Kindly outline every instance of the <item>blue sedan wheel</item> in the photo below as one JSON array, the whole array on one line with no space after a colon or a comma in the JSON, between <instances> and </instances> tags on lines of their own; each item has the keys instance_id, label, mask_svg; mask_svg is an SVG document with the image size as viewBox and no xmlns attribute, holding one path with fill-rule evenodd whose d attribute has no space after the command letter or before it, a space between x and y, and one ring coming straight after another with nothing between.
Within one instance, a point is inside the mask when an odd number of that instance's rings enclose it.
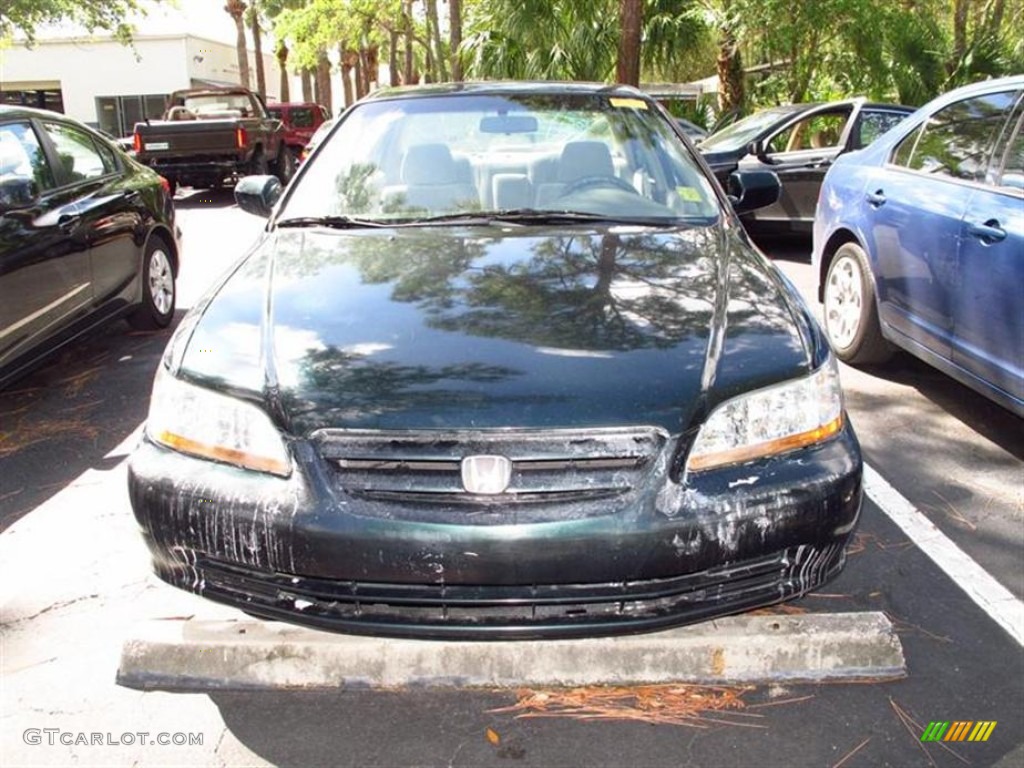
<instances>
[{"instance_id":1,"label":"blue sedan wheel","mask_svg":"<svg viewBox=\"0 0 1024 768\"><path fill-rule=\"evenodd\" d=\"M892 355L892 349L881 333L874 288L874 282L864 251L855 243L846 243L838 249L830 265L827 275L824 296L824 315L826 332L838 357L846 362L854 364L883 363Z\"/></svg>"}]
</instances>

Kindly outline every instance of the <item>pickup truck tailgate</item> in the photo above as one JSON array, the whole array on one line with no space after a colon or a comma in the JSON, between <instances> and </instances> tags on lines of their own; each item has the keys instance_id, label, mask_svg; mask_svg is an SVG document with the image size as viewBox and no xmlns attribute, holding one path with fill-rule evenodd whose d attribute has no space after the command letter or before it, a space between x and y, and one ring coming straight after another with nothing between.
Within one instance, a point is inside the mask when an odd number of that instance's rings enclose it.
<instances>
[{"instance_id":1,"label":"pickup truck tailgate","mask_svg":"<svg viewBox=\"0 0 1024 768\"><path fill-rule=\"evenodd\" d=\"M153 157L188 155L193 157L219 155L237 152L239 148L239 142L237 134L239 127L237 121L229 120L198 120L196 121L167 121L136 124L136 131L141 139L141 154Z\"/></svg>"}]
</instances>

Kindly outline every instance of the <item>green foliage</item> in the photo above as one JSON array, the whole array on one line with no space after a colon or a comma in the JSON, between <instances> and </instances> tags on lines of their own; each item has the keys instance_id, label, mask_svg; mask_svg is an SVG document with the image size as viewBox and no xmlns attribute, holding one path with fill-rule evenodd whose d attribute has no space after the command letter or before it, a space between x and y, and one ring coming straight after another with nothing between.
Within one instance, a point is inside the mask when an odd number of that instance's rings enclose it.
<instances>
[{"instance_id":1,"label":"green foliage","mask_svg":"<svg viewBox=\"0 0 1024 768\"><path fill-rule=\"evenodd\" d=\"M988 77L1024 71L1024 0L691 0L644 0L641 58L642 81L684 82L710 76L732 55L754 71L746 76L747 109L774 103L837 98L856 95L917 105L954 86ZM464 0L462 53L468 78L612 81L614 77L619 35L619 0ZM352 48L379 47L381 62L387 60L393 32L401 33L397 43L404 51L406 20L413 25L415 68L420 74L428 69L427 0L265 0L254 0L264 17L273 21L276 36L287 39L293 65L312 68L322 50L336 50L340 43ZM80 14L99 13L101 8L131 6L138 0L95 1L53 0L48 3L15 0L5 5L16 8L76 8ZM447 40L430 45L432 57L449 55ZM706 108L687 117L703 125L713 118ZM0 23L7 23L9 11L0 11ZM444 71L435 61L435 77Z\"/></svg>"},{"instance_id":2,"label":"green foliage","mask_svg":"<svg viewBox=\"0 0 1024 768\"><path fill-rule=\"evenodd\" d=\"M104 30L112 33L123 42L127 43L131 41L132 27L125 21L129 16L142 10L144 6L139 0L4 0L0 5L0 38L9 37L16 33L24 34L31 43L39 26L59 22L72 22L82 25L89 31Z\"/></svg>"}]
</instances>

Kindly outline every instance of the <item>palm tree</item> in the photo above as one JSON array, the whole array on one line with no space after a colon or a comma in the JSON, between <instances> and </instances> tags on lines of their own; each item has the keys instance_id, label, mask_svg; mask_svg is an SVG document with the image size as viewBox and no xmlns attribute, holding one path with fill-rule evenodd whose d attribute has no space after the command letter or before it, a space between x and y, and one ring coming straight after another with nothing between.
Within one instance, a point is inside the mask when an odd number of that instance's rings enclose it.
<instances>
[{"instance_id":1,"label":"palm tree","mask_svg":"<svg viewBox=\"0 0 1024 768\"><path fill-rule=\"evenodd\" d=\"M248 16L253 42L256 75L257 91L262 99L266 101L266 82L262 49L262 31L260 19L261 8L258 0L250 0Z\"/></svg>"},{"instance_id":2,"label":"palm tree","mask_svg":"<svg viewBox=\"0 0 1024 768\"><path fill-rule=\"evenodd\" d=\"M616 69L618 82L639 87L641 54L640 50L643 12L643 0L621 0L620 7L620 36Z\"/></svg>"},{"instance_id":3,"label":"palm tree","mask_svg":"<svg viewBox=\"0 0 1024 768\"><path fill-rule=\"evenodd\" d=\"M244 16L247 6L244 0L226 0L225 10L232 18L236 26L237 38L236 46L239 66L239 76L241 84L246 88L250 87L250 76L248 60L247 45L244 22Z\"/></svg>"},{"instance_id":4,"label":"palm tree","mask_svg":"<svg viewBox=\"0 0 1024 768\"><path fill-rule=\"evenodd\" d=\"M452 80L457 82L463 80L463 70L460 51L462 39L462 21L461 0L449 0L449 27L452 76Z\"/></svg>"},{"instance_id":5,"label":"palm tree","mask_svg":"<svg viewBox=\"0 0 1024 768\"><path fill-rule=\"evenodd\" d=\"M290 85L287 65L289 50L284 40L278 40L275 54L278 62L280 73L280 101L285 102L290 101Z\"/></svg>"}]
</instances>

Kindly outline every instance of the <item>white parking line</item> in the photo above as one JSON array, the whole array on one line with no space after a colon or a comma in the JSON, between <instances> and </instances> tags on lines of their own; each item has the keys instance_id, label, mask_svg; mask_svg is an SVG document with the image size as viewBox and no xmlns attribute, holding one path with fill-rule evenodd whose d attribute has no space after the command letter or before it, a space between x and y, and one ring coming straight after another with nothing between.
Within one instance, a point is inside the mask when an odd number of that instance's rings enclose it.
<instances>
[{"instance_id":1,"label":"white parking line","mask_svg":"<svg viewBox=\"0 0 1024 768\"><path fill-rule=\"evenodd\" d=\"M927 555L980 607L998 624L1006 630L1020 645L1024 646L1024 602L1019 600L944 534L935 525L871 467L865 464L863 482L866 495Z\"/></svg>"}]
</instances>

